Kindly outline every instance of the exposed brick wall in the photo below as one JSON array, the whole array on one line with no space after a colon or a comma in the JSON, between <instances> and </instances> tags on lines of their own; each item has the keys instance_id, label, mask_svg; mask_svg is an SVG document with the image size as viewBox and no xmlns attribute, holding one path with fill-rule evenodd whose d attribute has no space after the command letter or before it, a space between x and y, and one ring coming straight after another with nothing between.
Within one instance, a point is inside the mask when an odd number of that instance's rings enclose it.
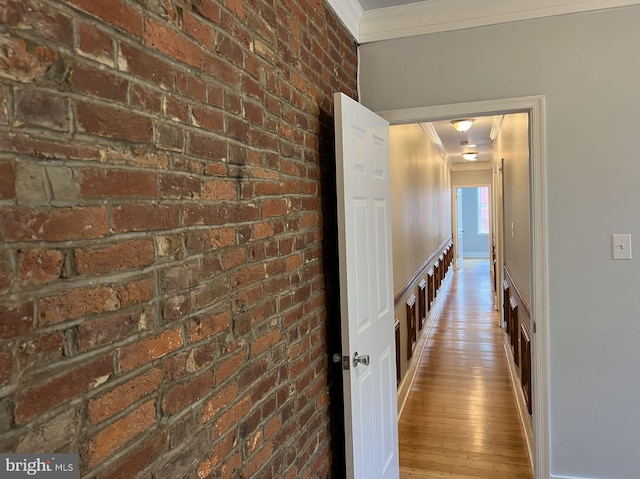
<instances>
[{"instance_id":1,"label":"exposed brick wall","mask_svg":"<svg viewBox=\"0 0 640 479\"><path fill-rule=\"evenodd\" d=\"M329 477L332 462L326 337L335 337L335 324L328 332L326 270L337 254L326 249L327 205L322 196L333 188L330 177L332 93L337 90L356 96L356 47L329 7L320 0L5 0L0 8L0 250L0 450L22 452L79 452L82 478L276 478Z\"/></svg>"}]
</instances>

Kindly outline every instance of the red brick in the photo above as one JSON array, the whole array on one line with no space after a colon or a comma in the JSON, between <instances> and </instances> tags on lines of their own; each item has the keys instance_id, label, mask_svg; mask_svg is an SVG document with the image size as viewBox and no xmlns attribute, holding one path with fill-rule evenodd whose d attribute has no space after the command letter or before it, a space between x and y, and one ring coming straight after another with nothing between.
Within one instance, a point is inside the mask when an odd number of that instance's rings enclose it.
<instances>
[{"instance_id":1,"label":"red brick","mask_svg":"<svg viewBox=\"0 0 640 479\"><path fill-rule=\"evenodd\" d=\"M225 270L229 270L246 263L247 259L247 253L244 248L240 248L229 252L225 254L222 258L222 263Z\"/></svg>"},{"instance_id":2,"label":"red brick","mask_svg":"<svg viewBox=\"0 0 640 479\"><path fill-rule=\"evenodd\" d=\"M247 121L243 119L230 116L226 116L225 134L232 138L234 138L243 141L248 141L249 137L249 125Z\"/></svg>"},{"instance_id":3,"label":"red brick","mask_svg":"<svg viewBox=\"0 0 640 479\"><path fill-rule=\"evenodd\" d=\"M87 133L113 138L138 142L151 142L153 133L152 123L150 118L139 114L124 110L114 108L100 104L78 101L76 104L76 123L80 130Z\"/></svg>"},{"instance_id":4,"label":"red brick","mask_svg":"<svg viewBox=\"0 0 640 479\"><path fill-rule=\"evenodd\" d=\"M213 374L210 370L198 376L178 385L168 391L165 395L162 402L162 410L167 415L174 415L200 399L209 393L213 386Z\"/></svg>"},{"instance_id":5,"label":"red brick","mask_svg":"<svg viewBox=\"0 0 640 479\"><path fill-rule=\"evenodd\" d=\"M260 217L260 211L253 202L248 204L242 204L228 207L228 221L233 223L238 222L249 222L258 220Z\"/></svg>"},{"instance_id":6,"label":"red brick","mask_svg":"<svg viewBox=\"0 0 640 479\"><path fill-rule=\"evenodd\" d=\"M151 82L156 86L166 89L172 90L174 86L176 74L176 70L170 66L169 62L162 61L137 48L125 43L120 43L120 59L127 65L125 70L135 75Z\"/></svg>"},{"instance_id":7,"label":"red brick","mask_svg":"<svg viewBox=\"0 0 640 479\"><path fill-rule=\"evenodd\" d=\"M218 349L216 343L203 343L186 351L181 352L162 359L163 382L173 384L182 380L187 376L204 369L210 369L214 362Z\"/></svg>"},{"instance_id":8,"label":"red brick","mask_svg":"<svg viewBox=\"0 0 640 479\"><path fill-rule=\"evenodd\" d=\"M230 86L236 86L240 84L241 77L237 67L229 62L219 57L212 54L205 54L202 67L204 72Z\"/></svg>"},{"instance_id":9,"label":"red brick","mask_svg":"<svg viewBox=\"0 0 640 479\"><path fill-rule=\"evenodd\" d=\"M161 274L161 285L163 293L170 293L185 289L190 288L198 284L200 280L200 269L197 261L193 261L190 263L184 263L180 265L165 269Z\"/></svg>"},{"instance_id":10,"label":"red brick","mask_svg":"<svg viewBox=\"0 0 640 479\"><path fill-rule=\"evenodd\" d=\"M200 197L201 189L201 181L198 177L183 175L172 174L170 175L162 175L160 178L160 193L163 198L173 198L196 199Z\"/></svg>"},{"instance_id":11,"label":"red brick","mask_svg":"<svg viewBox=\"0 0 640 479\"><path fill-rule=\"evenodd\" d=\"M22 30L32 30L35 34L65 45L68 47L73 47L73 30L71 18L56 11L41 2L30 0L6 0L0 13L0 23L8 27L16 27Z\"/></svg>"},{"instance_id":12,"label":"red brick","mask_svg":"<svg viewBox=\"0 0 640 479\"><path fill-rule=\"evenodd\" d=\"M138 84L133 84L131 88L130 99L130 105L151 113L158 114L160 111L162 102L160 93L154 90Z\"/></svg>"},{"instance_id":13,"label":"red brick","mask_svg":"<svg viewBox=\"0 0 640 479\"><path fill-rule=\"evenodd\" d=\"M262 212L262 217L265 218L276 216L281 216L287 214L287 199L282 199L267 200L263 200L261 210Z\"/></svg>"},{"instance_id":14,"label":"red brick","mask_svg":"<svg viewBox=\"0 0 640 479\"><path fill-rule=\"evenodd\" d=\"M20 124L35 125L63 131L69 130L70 123L69 118L69 107L68 100L64 98L45 91L30 88L26 89L20 88L20 89L15 88L15 119Z\"/></svg>"},{"instance_id":15,"label":"red brick","mask_svg":"<svg viewBox=\"0 0 640 479\"><path fill-rule=\"evenodd\" d=\"M246 286L261 280L265 278L266 272L264 264L260 264L252 266L243 269L234 274L233 279L233 284L239 287Z\"/></svg>"},{"instance_id":16,"label":"red brick","mask_svg":"<svg viewBox=\"0 0 640 479\"><path fill-rule=\"evenodd\" d=\"M92 467L99 463L106 458L110 456L127 443L156 423L156 415L155 402L150 400L124 417L113 423L98 433L89 442L87 446L87 451L89 466Z\"/></svg>"},{"instance_id":17,"label":"red brick","mask_svg":"<svg viewBox=\"0 0 640 479\"><path fill-rule=\"evenodd\" d=\"M88 405L88 415L92 423L97 424L120 412L145 397L155 392L160 384L162 377L160 369L153 369L143 374L135 377L117 387L102 395L89 400Z\"/></svg>"},{"instance_id":18,"label":"red brick","mask_svg":"<svg viewBox=\"0 0 640 479\"><path fill-rule=\"evenodd\" d=\"M181 100L174 97L166 96L163 99L163 103L162 107L164 116L176 122L180 122L184 124L189 124L189 105Z\"/></svg>"},{"instance_id":19,"label":"red brick","mask_svg":"<svg viewBox=\"0 0 640 479\"><path fill-rule=\"evenodd\" d=\"M83 363L64 374L19 392L16 397L14 414L16 423L21 424L36 416L61 404L94 387L96 382L104 382L113 372L113 361L111 355L102 357L87 364Z\"/></svg>"},{"instance_id":20,"label":"red brick","mask_svg":"<svg viewBox=\"0 0 640 479\"><path fill-rule=\"evenodd\" d=\"M83 54L103 63L110 65L114 65L114 56L113 41L110 35L102 30L91 24L79 22L78 27L78 49Z\"/></svg>"},{"instance_id":21,"label":"red brick","mask_svg":"<svg viewBox=\"0 0 640 479\"><path fill-rule=\"evenodd\" d=\"M70 144L67 140L57 143L53 140L44 140L35 138L30 135L24 135L20 133L15 133L11 135L0 135L0 148L4 151L11 152L32 154L49 158L58 158L66 160L71 159L81 159L85 161L100 158L100 151L96 148L76 143Z\"/></svg>"},{"instance_id":22,"label":"red brick","mask_svg":"<svg viewBox=\"0 0 640 479\"><path fill-rule=\"evenodd\" d=\"M182 294L167 298L163 301L162 310L162 317L165 324L172 321L182 318L191 312L191 299L189 294Z\"/></svg>"},{"instance_id":23,"label":"red brick","mask_svg":"<svg viewBox=\"0 0 640 479\"><path fill-rule=\"evenodd\" d=\"M81 287L53 296L40 299L39 318L41 325L55 324L65 321L78 319L88 315L118 310L134 304L150 300L154 293L153 278L148 278L121 285L100 285L93 288Z\"/></svg>"},{"instance_id":24,"label":"red brick","mask_svg":"<svg viewBox=\"0 0 640 479\"><path fill-rule=\"evenodd\" d=\"M127 372L161 357L182 347L183 343L182 337L180 329L168 330L156 336L148 337L130 345L119 348L119 353L120 367L123 372Z\"/></svg>"},{"instance_id":25,"label":"red brick","mask_svg":"<svg viewBox=\"0 0 640 479\"><path fill-rule=\"evenodd\" d=\"M192 13L187 11L183 15L183 28L186 34L194 38L208 49L211 49L214 39L214 31L208 23L202 20Z\"/></svg>"},{"instance_id":26,"label":"red brick","mask_svg":"<svg viewBox=\"0 0 640 479\"><path fill-rule=\"evenodd\" d=\"M72 69L69 80L74 91L120 103L125 104L127 100L127 94L129 83L126 79L117 76L102 70L98 70L86 67L77 63Z\"/></svg>"},{"instance_id":27,"label":"red brick","mask_svg":"<svg viewBox=\"0 0 640 479\"><path fill-rule=\"evenodd\" d=\"M263 222L253 226L253 239L257 240L271 237L274 235L274 231L271 225L267 222Z\"/></svg>"},{"instance_id":28,"label":"red brick","mask_svg":"<svg viewBox=\"0 0 640 479\"><path fill-rule=\"evenodd\" d=\"M199 133L191 132L188 137L189 139L187 147L187 150L190 154L211 160L221 160L227 158L227 142L217 137L206 135Z\"/></svg>"},{"instance_id":29,"label":"red brick","mask_svg":"<svg viewBox=\"0 0 640 479\"><path fill-rule=\"evenodd\" d=\"M82 323L78 326L77 337L79 352L85 352L104 345L110 344L135 335L142 331L147 330L151 327L153 322L151 312L145 309L135 311L126 313L122 313L94 319Z\"/></svg>"},{"instance_id":30,"label":"red brick","mask_svg":"<svg viewBox=\"0 0 640 479\"><path fill-rule=\"evenodd\" d=\"M241 20L246 19L246 13L244 9L244 4L242 0L224 0L224 5L230 10Z\"/></svg>"},{"instance_id":31,"label":"red brick","mask_svg":"<svg viewBox=\"0 0 640 479\"><path fill-rule=\"evenodd\" d=\"M203 184L202 191L202 199L221 200L233 200L237 199L238 193L238 181L215 178Z\"/></svg>"},{"instance_id":32,"label":"red brick","mask_svg":"<svg viewBox=\"0 0 640 479\"><path fill-rule=\"evenodd\" d=\"M220 133L224 132L224 122L222 113L216 110L194 106L192 114L192 121L193 125L215 133Z\"/></svg>"},{"instance_id":33,"label":"red brick","mask_svg":"<svg viewBox=\"0 0 640 479\"><path fill-rule=\"evenodd\" d=\"M176 61L183 62L196 68L200 68L202 61L202 52L201 48L166 25L147 17L145 24L145 40L146 44L159 51L167 55Z\"/></svg>"},{"instance_id":34,"label":"red brick","mask_svg":"<svg viewBox=\"0 0 640 479\"><path fill-rule=\"evenodd\" d=\"M191 342L197 342L215 335L231 327L231 314L227 311L221 313L213 314L195 319L190 321L188 328L189 337Z\"/></svg>"},{"instance_id":35,"label":"red brick","mask_svg":"<svg viewBox=\"0 0 640 479\"><path fill-rule=\"evenodd\" d=\"M185 144L184 132L181 128L167 123L156 123L157 141L157 146L162 149L177 151L183 151Z\"/></svg>"},{"instance_id":36,"label":"red brick","mask_svg":"<svg viewBox=\"0 0 640 479\"><path fill-rule=\"evenodd\" d=\"M19 276L21 284L39 284L52 282L60 279L63 273L64 257L64 253L59 250L50 250L37 248L19 250Z\"/></svg>"},{"instance_id":37,"label":"red brick","mask_svg":"<svg viewBox=\"0 0 640 479\"><path fill-rule=\"evenodd\" d=\"M27 340L21 343L18 349L18 359L20 366L20 374L25 374L33 370L37 370L43 367L48 366L65 359L64 352L64 331L53 331L41 334L36 337L29 335Z\"/></svg>"},{"instance_id":38,"label":"red brick","mask_svg":"<svg viewBox=\"0 0 640 479\"><path fill-rule=\"evenodd\" d=\"M204 81L192 74L178 71L176 75L176 92L183 96L197 100L201 103L207 103L207 87Z\"/></svg>"},{"instance_id":39,"label":"red brick","mask_svg":"<svg viewBox=\"0 0 640 479\"><path fill-rule=\"evenodd\" d=\"M121 0L102 0L98 2L91 0L67 0L67 2L72 4L88 13L105 21L109 24L113 25L139 38L142 36L142 24L140 12L126 5Z\"/></svg>"},{"instance_id":40,"label":"red brick","mask_svg":"<svg viewBox=\"0 0 640 479\"><path fill-rule=\"evenodd\" d=\"M179 209L175 206L165 206L150 204L129 204L116 207L112 210L113 231L118 232L143 231L156 230L168 230L173 229L179 226Z\"/></svg>"},{"instance_id":41,"label":"red brick","mask_svg":"<svg viewBox=\"0 0 640 479\"><path fill-rule=\"evenodd\" d=\"M213 432L215 438L221 437L235 425L237 426L242 418L249 412L251 404L250 397L246 397L231 407L226 409L224 413L215 421Z\"/></svg>"},{"instance_id":42,"label":"red brick","mask_svg":"<svg viewBox=\"0 0 640 479\"><path fill-rule=\"evenodd\" d=\"M242 67L244 64L244 55L242 45L236 41L229 37L225 36L220 39L216 46L216 51L218 54L232 62L235 65Z\"/></svg>"},{"instance_id":43,"label":"red brick","mask_svg":"<svg viewBox=\"0 0 640 479\"><path fill-rule=\"evenodd\" d=\"M226 379L238 372L243 364L246 362L247 354L246 349L243 349L219 363L216 368L216 385L221 384Z\"/></svg>"},{"instance_id":44,"label":"red brick","mask_svg":"<svg viewBox=\"0 0 640 479\"><path fill-rule=\"evenodd\" d=\"M264 110L262 106L253 103L245 100L244 105L244 117L252 123L258 126L262 126L264 121Z\"/></svg>"},{"instance_id":45,"label":"red brick","mask_svg":"<svg viewBox=\"0 0 640 479\"><path fill-rule=\"evenodd\" d=\"M236 399L238 395L237 383L231 383L223 389L216 392L207 402L204 406L200 420L200 424L207 422L214 418L218 413L224 409Z\"/></svg>"},{"instance_id":46,"label":"red brick","mask_svg":"<svg viewBox=\"0 0 640 479\"><path fill-rule=\"evenodd\" d=\"M6 302L0 303L0 318L3 318L0 322L0 340L9 339L24 335L32 329L33 324L34 306L32 301L28 301L21 303L14 303Z\"/></svg>"},{"instance_id":47,"label":"red brick","mask_svg":"<svg viewBox=\"0 0 640 479\"><path fill-rule=\"evenodd\" d=\"M226 217L227 207L222 205L185 205L183 212L183 226L206 225L220 225L226 223L227 221Z\"/></svg>"},{"instance_id":48,"label":"red brick","mask_svg":"<svg viewBox=\"0 0 640 479\"><path fill-rule=\"evenodd\" d=\"M98 247L78 249L75 253L75 260L78 273L82 275L93 274L99 274L111 272L142 268L153 263L155 255L153 243L151 239L140 239L120 242Z\"/></svg>"},{"instance_id":49,"label":"red brick","mask_svg":"<svg viewBox=\"0 0 640 479\"><path fill-rule=\"evenodd\" d=\"M218 3L213 0L202 0L198 2L193 4L193 8L195 12L207 19L215 23L220 23L221 19L220 12L220 7Z\"/></svg>"},{"instance_id":50,"label":"red brick","mask_svg":"<svg viewBox=\"0 0 640 479\"><path fill-rule=\"evenodd\" d=\"M152 152L143 148L119 149L108 149L100 151L100 160L109 164L128 165L140 168L167 169L169 165L169 159L165 153Z\"/></svg>"},{"instance_id":51,"label":"red brick","mask_svg":"<svg viewBox=\"0 0 640 479\"><path fill-rule=\"evenodd\" d=\"M106 470L96 476L96 479L121 479L127 477L133 477L154 461L166 447L167 441L167 432L161 432L135 448L115 465L110 467Z\"/></svg>"},{"instance_id":52,"label":"red brick","mask_svg":"<svg viewBox=\"0 0 640 479\"><path fill-rule=\"evenodd\" d=\"M272 330L250 342L250 347L251 355L252 359L268 349L275 344L280 341L281 335L279 330Z\"/></svg>"},{"instance_id":53,"label":"red brick","mask_svg":"<svg viewBox=\"0 0 640 479\"><path fill-rule=\"evenodd\" d=\"M217 250L228 246L232 246L236 244L236 232L234 228L218 228L216 229L200 230L188 231L186 240L187 250L191 253L199 253Z\"/></svg>"},{"instance_id":54,"label":"red brick","mask_svg":"<svg viewBox=\"0 0 640 479\"><path fill-rule=\"evenodd\" d=\"M131 197L138 198L156 198L158 195L158 179L156 173L147 171L127 170L123 170L85 169L82 173L82 177L80 185L80 192L83 197L92 198Z\"/></svg>"}]
</instances>

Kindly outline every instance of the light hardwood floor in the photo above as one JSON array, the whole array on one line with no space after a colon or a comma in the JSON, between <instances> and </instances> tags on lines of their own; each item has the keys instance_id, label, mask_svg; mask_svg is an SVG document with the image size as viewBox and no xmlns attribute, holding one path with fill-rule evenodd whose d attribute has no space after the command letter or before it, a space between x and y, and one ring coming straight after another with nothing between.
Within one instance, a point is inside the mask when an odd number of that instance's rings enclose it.
<instances>
[{"instance_id":1,"label":"light hardwood floor","mask_svg":"<svg viewBox=\"0 0 640 479\"><path fill-rule=\"evenodd\" d=\"M468 479L472 478L531 479L532 475L524 438L509 377L497 312L493 310L488 260L464 260L464 268L454 273L451 286L439 317L435 321L418 368L417 375L399 422L400 479Z\"/></svg>"}]
</instances>

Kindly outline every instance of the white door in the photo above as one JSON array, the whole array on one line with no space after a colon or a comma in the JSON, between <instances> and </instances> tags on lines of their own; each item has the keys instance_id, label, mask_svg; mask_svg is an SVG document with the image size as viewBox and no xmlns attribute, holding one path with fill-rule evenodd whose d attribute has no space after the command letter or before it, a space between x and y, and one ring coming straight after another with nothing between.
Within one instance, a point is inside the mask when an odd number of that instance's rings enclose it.
<instances>
[{"instance_id":1,"label":"white door","mask_svg":"<svg viewBox=\"0 0 640 479\"><path fill-rule=\"evenodd\" d=\"M463 238L464 234L463 221L463 213L462 192L462 188L456 188L456 205L457 233L456 256L456 262L455 269L461 269L463 262Z\"/></svg>"},{"instance_id":2,"label":"white door","mask_svg":"<svg viewBox=\"0 0 640 479\"><path fill-rule=\"evenodd\" d=\"M399 477L395 354L390 203L389 127L386 121L343 94L334 94L335 109L340 281L342 328L342 341L347 477L351 479L395 479Z\"/></svg>"}]
</instances>

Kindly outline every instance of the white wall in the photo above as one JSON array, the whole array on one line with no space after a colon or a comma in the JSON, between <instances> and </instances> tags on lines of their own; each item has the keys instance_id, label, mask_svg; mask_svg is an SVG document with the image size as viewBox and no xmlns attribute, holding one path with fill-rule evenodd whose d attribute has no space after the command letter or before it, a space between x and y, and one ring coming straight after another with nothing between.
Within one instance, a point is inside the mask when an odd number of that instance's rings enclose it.
<instances>
[{"instance_id":1,"label":"white wall","mask_svg":"<svg viewBox=\"0 0 640 479\"><path fill-rule=\"evenodd\" d=\"M640 6L527 21L367 44L361 47L361 94L363 103L374 111L541 94L546 96L546 135L549 278L550 415L551 467L552 475L591 478L628 479L637 477L640 452L640 383L636 362L638 357L640 260L611 261L611 233L631 233L638 249L640 218L637 210L640 203L640 161L634 144L640 125L640 57L636 49L640 43Z\"/></svg>"},{"instance_id":2,"label":"white wall","mask_svg":"<svg viewBox=\"0 0 640 479\"><path fill-rule=\"evenodd\" d=\"M517 285L527 301L531 304L531 258L530 225L529 151L528 138L528 115L524 113L505 115L495 143L495 150L496 158L503 160L504 196L503 202L504 212L504 229L503 260Z\"/></svg>"},{"instance_id":3,"label":"white wall","mask_svg":"<svg viewBox=\"0 0 640 479\"><path fill-rule=\"evenodd\" d=\"M395 293L405 286L423 264L442 244L451 234L451 205L449 172L444 162L418 125L404 125L390 127L390 148L392 211L392 230L394 282Z\"/></svg>"}]
</instances>

